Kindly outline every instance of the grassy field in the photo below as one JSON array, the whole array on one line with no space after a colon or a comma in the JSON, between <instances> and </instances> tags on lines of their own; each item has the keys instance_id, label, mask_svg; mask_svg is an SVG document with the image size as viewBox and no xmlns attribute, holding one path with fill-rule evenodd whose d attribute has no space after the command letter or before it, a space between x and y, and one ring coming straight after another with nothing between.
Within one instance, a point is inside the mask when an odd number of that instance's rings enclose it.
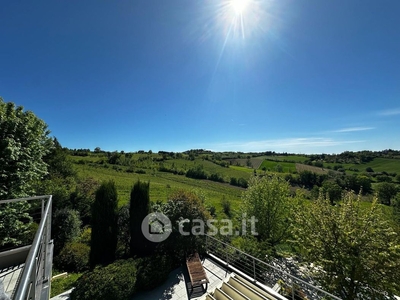
<instances>
[{"instance_id":1,"label":"grassy field","mask_svg":"<svg viewBox=\"0 0 400 300\"><path fill-rule=\"evenodd\" d=\"M128 202L131 188L138 179L150 182L150 197L152 201L166 201L171 194L179 189L192 190L203 195L207 206L215 206L218 212L222 212L221 200L225 197L231 202L232 209L237 210L240 206L240 200L243 189L224 183L189 178L183 175L176 175L172 173L159 171L160 166L170 170L184 171L201 166L208 175L215 174L220 174L225 182L229 182L231 177L249 179L254 173L254 169L257 165L256 174L262 174L266 171L272 173L279 172L278 168L282 167L280 172L287 173L299 172L304 170L308 170L320 174L328 174L328 166L332 168L338 164L331 163L324 163L324 169L299 163L308 158L300 155L261 156L248 159L248 158L235 159L229 167L225 167L208 160L203 156L198 156L193 160L189 160L187 155L178 158L162 160L162 155L156 154L133 154L130 163L126 165L111 165L107 163L108 157L104 154L92 153L88 156L70 156L80 177L91 177L99 181L114 180L118 189L120 205ZM367 164L341 164L348 174L365 172L366 167L370 167L376 172L400 173L400 160L387 158L377 158ZM146 172L144 174L132 173L138 171ZM246 166L250 159L252 167ZM131 167L131 173L127 172Z\"/></svg>"},{"instance_id":2,"label":"grassy field","mask_svg":"<svg viewBox=\"0 0 400 300\"><path fill-rule=\"evenodd\" d=\"M260 166L261 167L259 169L263 170L264 168L268 171L275 172L281 167L282 168L282 172L287 173L291 173L295 171L296 171L296 164L291 162L284 162L278 161L264 160Z\"/></svg>"},{"instance_id":3,"label":"grassy field","mask_svg":"<svg viewBox=\"0 0 400 300\"><path fill-rule=\"evenodd\" d=\"M129 200L130 191L133 185L137 180L150 181L150 201L166 201L171 194L179 189L192 190L204 196L206 206L215 206L218 211L222 212L222 208L221 201L224 197L231 202L232 209L239 209L241 195L244 189L230 185L227 183L222 183L206 180L192 179L182 175L176 175L172 173L160 172L155 169L145 169L146 174L126 173L123 168L116 170L109 166L105 167L101 165L92 165L88 163L84 164L74 164L79 177L84 178L92 177L98 181L114 180L117 188L120 205L126 204ZM202 161L204 168L207 172L219 172L225 177L233 176L242 177L248 179L252 173L239 169L222 167L207 161ZM185 160L188 167L194 166L196 162ZM89 157L84 158L79 158L88 162L93 160Z\"/></svg>"},{"instance_id":4,"label":"grassy field","mask_svg":"<svg viewBox=\"0 0 400 300\"><path fill-rule=\"evenodd\" d=\"M354 173L358 173L365 172L367 167L371 167L374 172L382 172L395 173L400 174L400 159L382 158L376 158L370 162L366 163L358 164L344 164L328 163L324 163L324 166L327 167L329 166L333 168L334 166L341 165L347 171L345 172L351 174ZM353 170L359 170L358 171Z\"/></svg>"},{"instance_id":5,"label":"grassy field","mask_svg":"<svg viewBox=\"0 0 400 300\"><path fill-rule=\"evenodd\" d=\"M321 168L313 166L302 164L296 163L296 168L297 172L308 171L310 171L319 174L328 174L329 169Z\"/></svg>"},{"instance_id":6,"label":"grassy field","mask_svg":"<svg viewBox=\"0 0 400 300\"><path fill-rule=\"evenodd\" d=\"M268 156L260 156L256 157L252 157L248 159L246 158L234 159L230 160L232 163L232 165L243 166L248 166L248 162L250 162L250 167L256 169L258 169L262 163L267 157Z\"/></svg>"},{"instance_id":7,"label":"grassy field","mask_svg":"<svg viewBox=\"0 0 400 300\"><path fill-rule=\"evenodd\" d=\"M309 159L305 156L299 155L286 155L288 156L282 155L277 155L275 156L267 156L266 159L271 160L275 160L285 162L285 161L289 161L301 163Z\"/></svg>"}]
</instances>

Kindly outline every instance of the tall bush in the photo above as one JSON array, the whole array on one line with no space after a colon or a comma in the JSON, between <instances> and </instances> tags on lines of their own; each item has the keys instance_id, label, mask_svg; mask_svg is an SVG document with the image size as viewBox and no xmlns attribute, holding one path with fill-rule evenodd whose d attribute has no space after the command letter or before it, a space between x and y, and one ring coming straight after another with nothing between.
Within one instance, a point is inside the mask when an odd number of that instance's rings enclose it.
<instances>
[{"instance_id":1,"label":"tall bush","mask_svg":"<svg viewBox=\"0 0 400 300\"><path fill-rule=\"evenodd\" d=\"M141 224L144 218L149 214L150 210L149 185L150 186L149 182L141 182L139 179L134 185L131 191L130 198L130 228L131 236L130 245L131 255L144 256L150 251L150 243L145 237L142 232Z\"/></svg>"},{"instance_id":2,"label":"tall bush","mask_svg":"<svg viewBox=\"0 0 400 300\"><path fill-rule=\"evenodd\" d=\"M117 190L113 181L103 182L96 192L95 199L92 208L92 223L91 242L90 263L90 267L93 268L98 264L106 264L111 262L115 259L115 255L117 244L118 225L117 222L117 207L118 203L117 196Z\"/></svg>"}]
</instances>

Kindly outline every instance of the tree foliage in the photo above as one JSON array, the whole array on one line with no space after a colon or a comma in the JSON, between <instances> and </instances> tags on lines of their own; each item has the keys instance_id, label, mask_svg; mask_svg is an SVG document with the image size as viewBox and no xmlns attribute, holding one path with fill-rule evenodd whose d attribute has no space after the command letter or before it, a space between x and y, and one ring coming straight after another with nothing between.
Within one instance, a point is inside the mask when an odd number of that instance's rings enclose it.
<instances>
[{"instance_id":1,"label":"tree foliage","mask_svg":"<svg viewBox=\"0 0 400 300\"><path fill-rule=\"evenodd\" d=\"M120 256L125 257L129 256L130 250L130 243L131 239L130 228L130 205L127 204L120 207L118 211L118 244L117 248L118 248L117 252Z\"/></svg>"},{"instance_id":2,"label":"tree foliage","mask_svg":"<svg viewBox=\"0 0 400 300\"><path fill-rule=\"evenodd\" d=\"M30 231L30 224L32 223L32 219L28 212L30 207L29 203L25 201L9 204L1 204L0 209L0 249L7 248L15 246L19 246L23 244L25 239Z\"/></svg>"},{"instance_id":3,"label":"tree foliage","mask_svg":"<svg viewBox=\"0 0 400 300\"><path fill-rule=\"evenodd\" d=\"M94 179L89 177L79 181L76 186L75 190L70 195L69 202L72 208L78 211L80 215L83 225L89 225L91 222L91 212L92 214L91 208L95 200L95 193L99 186L99 183Z\"/></svg>"},{"instance_id":4,"label":"tree foliage","mask_svg":"<svg viewBox=\"0 0 400 300\"><path fill-rule=\"evenodd\" d=\"M59 254L54 259L54 265L60 270L71 272L82 272L87 270L89 266L89 259L90 247L85 244L77 242L73 242L71 243L67 243L63 248Z\"/></svg>"},{"instance_id":5,"label":"tree foliage","mask_svg":"<svg viewBox=\"0 0 400 300\"><path fill-rule=\"evenodd\" d=\"M20 106L16 107L14 103L10 102L6 103L0 97L0 199L14 198L33 195L33 183L43 177L47 172L47 168L46 164L43 160L44 156L52 149L52 140L48 137L49 133L47 129L47 125L33 113L29 111L23 111L23 107Z\"/></svg>"},{"instance_id":6,"label":"tree foliage","mask_svg":"<svg viewBox=\"0 0 400 300\"><path fill-rule=\"evenodd\" d=\"M98 264L106 264L111 262L115 259L115 255L117 244L118 225L117 222L117 208L118 204L116 187L114 181L109 181L101 184L101 186L97 189L94 202L92 208L92 224L91 241L90 264L91 268L93 268Z\"/></svg>"},{"instance_id":7,"label":"tree foliage","mask_svg":"<svg viewBox=\"0 0 400 300\"><path fill-rule=\"evenodd\" d=\"M247 214L247 218L254 216L258 220L256 223L256 230L258 234L258 239L269 242L272 246L276 245L286 238L287 236L289 225L288 218L292 208L292 204L288 182L275 175L271 177L267 176L261 177L252 177L250 180L248 189L244 192L242 197L243 203L243 212Z\"/></svg>"},{"instance_id":8,"label":"tree foliage","mask_svg":"<svg viewBox=\"0 0 400 300\"><path fill-rule=\"evenodd\" d=\"M149 241L143 236L141 225L144 218L149 214L150 210L150 205L149 190L150 182L141 182L139 179L134 185L131 191L130 198L130 229L131 235L130 244L131 255L145 256L148 252L150 247Z\"/></svg>"},{"instance_id":9,"label":"tree foliage","mask_svg":"<svg viewBox=\"0 0 400 300\"><path fill-rule=\"evenodd\" d=\"M304 205L301 209L296 210L293 220L292 232L295 245L300 249L304 258L322 268L314 268L315 275L322 283L324 288L336 294L343 299L385 299L383 292L387 291L390 296L399 291L400 286L398 281L400 268L400 246L398 237L388 222L376 198L368 209L361 204L361 196L356 197L353 192L348 192L344 196L340 204L333 207L322 193L318 200Z\"/></svg>"},{"instance_id":10,"label":"tree foliage","mask_svg":"<svg viewBox=\"0 0 400 300\"><path fill-rule=\"evenodd\" d=\"M376 189L378 198L382 204L389 205L391 205L392 200L396 195L398 191L398 189L395 184L387 182L382 182L378 184L377 183Z\"/></svg>"},{"instance_id":11,"label":"tree foliage","mask_svg":"<svg viewBox=\"0 0 400 300\"><path fill-rule=\"evenodd\" d=\"M48 154L44 157L44 161L48 164L48 174L50 178L57 177L65 178L68 177L73 177L77 174L73 168L72 161L68 159L68 150L62 147L56 137L52 140L54 146Z\"/></svg>"},{"instance_id":12,"label":"tree foliage","mask_svg":"<svg viewBox=\"0 0 400 300\"><path fill-rule=\"evenodd\" d=\"M198 225L198 220L204 224L204 233L207 232L207 225L206 223L210 216L202 201L196 193L182 190L172 193L167 203L155 206L153 209L164 214L170 219L172 227L172 231L167 240L160 244L160 247L164 249L165 253L169 253L175 262L182 260L186 254L196 250L201 253L203 247L204 240L202 236L197 234L197 230L195 236L191 230ZM188 235L183 235L179 232L179 228Z\"/></svg>"},{"instance_id":13,"label":"tree foliage","mask_svg":"<svg viewBox=\"0 0 400 300\"><path fill-rule=\"evenodd\" d=\"M79 217L79 213L74 210L65 208L56 211L53 216L52 221L52 235L55 241L54 243L55 253L58 254L64 246L67 243L76 241L80 235L82 222Z\"/></svg>"},{"instance_id":14,"label":"tree foliage","mask_svg":"<svg viewBox=\"0 0 400 300\"><path fill-rule=\"evenodd\" d=\"M30 196L34 194L34 183L42 178L47 172L47 166L43 159L46 154L52 149L52 141L48 136L49 132L44 121L35 116L32 112L23 110L21 106L16 107L12 102L5 103L0 96L0 200ZM0 211L0 247L21 245L25 236L29 231L32 220L29 216L28 211L31 204L19 202L21 203L2 204Z\"/></svg>"}]
</instances>

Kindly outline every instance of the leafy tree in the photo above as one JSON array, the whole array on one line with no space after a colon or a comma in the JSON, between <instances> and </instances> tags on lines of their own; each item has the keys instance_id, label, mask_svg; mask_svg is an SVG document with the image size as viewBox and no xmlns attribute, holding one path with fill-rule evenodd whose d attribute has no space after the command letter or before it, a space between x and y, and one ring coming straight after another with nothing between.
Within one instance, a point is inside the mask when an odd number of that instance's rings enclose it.
<instances>
[{"instance_id":1,"label":"leafy tree","mask_svg":"<svg viewBox=\"0 0 400 300\"><path fill-rule=\"evenodd\" d=\"M10 102L6 103L0 97L0 199L14 198L32 195L34 193L33 186L34 182L43 178L47 173L47 166L43 159L52 149L52 140L48 137L49 133L46 123L37 117L31 111L23 111L23 107L20 106L16 107L14 103Z\"/></svg>"},{"instance_id":2,"label":"leafy tree","mask_svg":"<svg viewBox=\"0 0 400 300\"><path fill-rule=\"evenodd\" d=\"M42 195L53 195L53 209L54 211L65 208L72 209L74 208L71 203L70 198L71 192L76 189L76 183L75 178L71 177L64 178L60 177L54 177L52 178L48 178L40 182L36 182L36 193Z\"/></svg>"},{"instance_id":3,"label":"leafy tree","mask_svg":"<svg viewBox=\"0 0 400 300\"><path fill-rule=\"evenodd\" d=\"M299 183L307 188L311 188L318 183L318 176L316 173L306 170L299 172Z\"/></svg>"},{"instance_id":4,"label":"leafy tree","mask_svg":"<svg viewBox=\"0 0 400 300\"><path fill-rule=\"evenodd\" d=\"M357 198L353 192L348 192L344 196L340 205L332 206L322 193L318 200L304 205L294 213L292 228L293 241L300 250L304 258L322 268L314 268L315 276L322 284L324 288L344 299L387 299L383 292L388 293L392 298L394 293L399 292L400 285L398 281L400 274L400 246L398 237L390 225L376 199L372 203L370 207L364 209L361 203L361 194Z\"/></svg>"},{"instance_id":5,"label":"leafy tree","mask_svg":"<svg viewBox=\"0 0 400 300\"><path fill-rule=\"evenodd\" d=\"M71 209L65 208L56 211L53 216L52 221L52 235L55 240L54 246L55 253L58 254L66 243L76 241L80 235L81 230L80 228L82 223L79 217L79 213Z\"/></svg>"},{"instance_id":6,"label":"leafy tree","mask_svg":"<svg viewBox=\"0 0 400 300\"><path fill-rule=\"evenodd\" d=\"M111 153L109 152L107 153L108 157L108 162L111 164L118 164L119 160L121 156L121 154L116 151L115 151Z\"/></svg>"},{"instance_id":7,"label":"leafy tree","mask_svg":"<svg viewBox=\"0 0 400 300\"><path fill-rule=\"evenodd\" d=\"M328 196L331 203L332 204L335 202L340 200L342 195L342 189L337 183L330 181L324 181L324 183L322 185L322 192Z\"/></svg>"},{"instance_id":8,"label":"leafy tree","mask_svg":"<svg viewBox=\"0 0 400 300\"><path fill-rule=\"evenodd\" d=\"M30 227L32 223L32 219L29 213L30 204L24 201L11 204L0 204L0 250L15 246L19 246L23 244L26 236L30 233Z\"/></svg>"},{"instance_id":9,"label":"leafy tree","mask_svg":"<svg viewBox=\"0 0 400 300\"><path fill-rule=\"evenodd\" d=\"M89 225L91 222L91 212L92 214L91 208L95 200L95 193L100 184L92 178L86 178L79 181L76 185L75 191L70 194L69 201L71 207L79 212L83 225Z\"/></svg>"},{"instance_id":10,"label":"leafy tree","mask_svg":"<svg viewBox=\"0 0 400 300\"><path fill-rule=\"evenodd\" d=\"M237 185L243 188L247 188L248 186L248 181L245 179L241 177L239 179L238 177L237 184Z\"/></svg>"},{"instance_id":11,"label":"leafy tree","mask_svg":"<svg viewBox=\"0 0 400 300\"><path fill-rule=\"evenodd\" d=\"M207 179L207 174L204 170L203 166L202 165L198 165L194 168L190 168L186 173L186 177L197 179Z\"/></svg>"},{"instance_id":12,"label":"leafy tree","mask_svg":"<svg viewBox=\"0 0 400 300\"><path fill-rule=\"evenodd\" d=\"M392 200L396 195L398 191L398 190L395 184L386 182L382 182L382 183L377 184L376 189L378 198L381 203L387 205L391 205Z\"/></svg>"},{"instance_id":13,"label":"leafy tree","mask_svg":"<svg viewBox=\"0 0 400 300\"><path fill-rule=\"evenodd\" d=\"M258 234L258 239L269 242L273 247L286 238L288 233L289 224L287 219L291 210L292 203L290 195L289 184L288 182L275 175L271 177L265 176L260 178L258 177L252 177L250 180L248 189L244 192L242 197L243 203L243 212L246 213L248 218L254 216L258 220L256 223L256 230Z\"/></svg>"},{"instance_id":14,"label":"leafy tree","mask_svg":"<svg viewBox=\"0 0 400 300\"><path fill-rule=\"evenodd\" d=\"M68 158L68 150L63 148L56 138L53 138L53 144L54 146L48 154L44 157L44 161L48 164L48 177L52 178L57 177L63 178L72 177L76 176L76 172L73 168L72 162Z\"/></svg>"},{"instance_id":15,"label":"leafy tree","mask_svg":"<svg viewBox=\"0 0 400 300\"><path fill-rule=\"evenodd\" d=\"M130 244L131 255L145 256L149 251L150 246L149 242L145 237L142 232L141 225L144 218L149 214L150 210L150 203L149 192L150 182L141 182L139 179L134 185L131 191L130 198L130 207L129 211L130 217L130 231L131 235Z\"/></svg>"},{"instance_id":16,"label":"leafy tree","mask_svg":"<svg viewBox=\"0 0 400 300\"><path fill-rule=\"evenodd\" d=\"M384 175L380 175L376 176L376 180L379 182L392 182L392 177L390 177L386 175L382 174Z\"/></svg>"},{"instance_id":17,"label":"leafy tree","mask_svg":"<svg viewBox=\"0 0 400 300\"><path fill-rule=\"evenodd\" d=\"M175 262L180 261L185 257L185 254L194 250L201 252L203 248L204 238L200 235L192 235L192 229L198 224L192 220L201 220L205 224L204 229L204 233L207 232L207 228L206 221L210 218L210 214L204 206L202 200L193 192L185 191L181 190L176 192L171 195L169 200L164 204L155 206L153 209L164 214L170 219L172 227L172 231L167 240L160 244L161 248L172 257ZM188 235L180 235L180 228Z\"/></svg>"},{"instance_id":18,"label":"leafy tree","mask_svg":"<svg viewBox=\"0 0 400 300\"><path fill-rule=\"evenodd\" d=\"M29 111L23 111L23 107L20 106L16 107L14 103L10 102L6 103L0 96L0 200L30 196L35 193L34 184L45 176L47 172L47 166L43 159L46 154L52 149L52 140L48 137L49 133L47 129L47 125L33 113ZM30 203L19 203L3 204L0 211L0 247L20 245L24 238L25 234L29 232L32 220L28 214Z\"/></svg>"},{"instance_id":19,"label":"leafy tree","mask_svg":"<svg viewBox=\"0 0 400 300\"><path fill-rule=\"evenodd\" d=\"M101 186L97 189L94 202L92 208L92 223L91 242L90 263L90 267L93 268L98 264L106 264L113 261L115 259L115 255L117 243L117 232L118 228L117 219L117 208L118 204L116 187L114 181L109 181L101 184Z\"/></svg>"},{"instance_id":20,"label":"leafy tree","mask_svg":"<svg viewBox=\"0 0 400 300\"><path fill-rule=\"evenodd\" d=\"M358 194L361 190L364 195L372 191L371 182L371 181L367 176L361 175L357 175L353 174L345 177L345 187L348 189L353 191Z\"/></svg>"}]
</instances>

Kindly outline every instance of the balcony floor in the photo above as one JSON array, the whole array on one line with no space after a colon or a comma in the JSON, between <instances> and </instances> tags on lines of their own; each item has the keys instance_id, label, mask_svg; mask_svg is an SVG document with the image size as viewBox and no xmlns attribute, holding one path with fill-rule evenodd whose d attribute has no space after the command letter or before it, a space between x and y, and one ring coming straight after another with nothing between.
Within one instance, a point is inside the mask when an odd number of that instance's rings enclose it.
<instances>
[{"instance_id":1,"label":"balcony floor","mask_svg":"<svg viewBox=\"0 0 400 300\"><path fill-rule=\"evenodd\" d=\"M170 273L166 282L153 290L146 292L142 292L135 295L131 300L146 300L150 299L155 300L193 300L198 299L203 296L206 292L204 288L198 287L194 288L192 293L191 290L191 285L189 275L185 266L176 269ZM221 284L223 280L229 276L230 272L213 261L207 258L203 262L203 266L210 282L207 291L211 291ZM71 290L50 299L52 300L68 300Z\"/></svg>"},{"instance_id":2,"label":"balcony floor","mask_svg":"<svg viewBox=\"0 0 400 300\"><path fill-rule=\"evenodd\" d=\"M0 270L0 282L2 282L4 287L4 290L7 296L10 297L12 296L15 287L23 267L23 265L19 265L21 266L16 266L9 269Z\"/></svg>"},{"instance_id":3,"label":"balcony floor","mask_svg":"<svg viewBox=\"0 0 400 300\"><path fill-rule=\"evenodd\" d=\"M145 300L149 299L160 300L191 300L198 299L204 295L206 291L200 287L195 287L191 294L191 285L189 276L186 267L180 267L170 273L166 282L162 285L151 291L143 293L139 293L133 297L133 300ZM221 284L223 280L229 276L230 272L213 261L207 258L203 262L203 266L210 282L207 291L211 291Z\"/></svg>"}]
</instances>

